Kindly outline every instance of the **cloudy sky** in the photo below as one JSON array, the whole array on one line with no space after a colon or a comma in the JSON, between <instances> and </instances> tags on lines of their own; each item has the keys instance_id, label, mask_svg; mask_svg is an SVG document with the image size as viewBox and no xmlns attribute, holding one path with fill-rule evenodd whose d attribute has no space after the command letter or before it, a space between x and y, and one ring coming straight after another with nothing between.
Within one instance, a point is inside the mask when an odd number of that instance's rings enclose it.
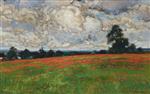
<instances>
[{"instance_id":1,"label":"cloudy sky","mask_svg":"<svg viewBox=\"0 0 150 94\"><path fill-rule=\"evenodd\" d=\"M84 49L88 50L99 49L107 49L108 47L106 40L106 36L107 32L111 29L112 25L117 24L123 29L125 35L131 43L135 43L137 47L143 47L145 48L150 47L150 0L1 0L0 12L1 16L0 21L0 44L1 48L13 46L17 47L19 49L29 48L30 49L38 49L42 47L49 49L58 49L75 50Z\"/></svg>"}]
</instances>

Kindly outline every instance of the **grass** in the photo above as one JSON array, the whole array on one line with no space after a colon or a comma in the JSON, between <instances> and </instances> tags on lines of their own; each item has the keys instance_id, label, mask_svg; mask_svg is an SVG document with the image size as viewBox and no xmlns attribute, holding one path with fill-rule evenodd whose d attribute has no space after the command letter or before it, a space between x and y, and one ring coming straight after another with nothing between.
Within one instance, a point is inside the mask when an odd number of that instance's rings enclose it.
<instances>
[{"instance_id":1,"label":"grass","mask_svg":"<svg viewBox=\"0 0 150 94\"><path fill-rule=\"evenodd\" d=\"M113 63L115 62L108 62L105 59L104 62L99 63L95 62L99 60L95 60L92 64L73 64L64 68L58 68L55 66L48 66L42 63L36 63L41 67L39 68L33 66L29 66L10 72L0 72L0 94L150 94L150 64L139 63L121 62ZM2 66L0 67L10 67L9 63L5 64L4 63L0 65ZM124 56L120 57L119 55L119 57L115 59L122 58L124 59ZM96 59L100 58L99 59L101 60L103 58L98 57ZM17 64L18 66L23 65L20 63L19 65ZM110 58L107 58L108 60L109 61ZM11 67L12 69L13 65L13 63ZM81 56L78 57L81 58Z\"/></svg>"}]
</instances>

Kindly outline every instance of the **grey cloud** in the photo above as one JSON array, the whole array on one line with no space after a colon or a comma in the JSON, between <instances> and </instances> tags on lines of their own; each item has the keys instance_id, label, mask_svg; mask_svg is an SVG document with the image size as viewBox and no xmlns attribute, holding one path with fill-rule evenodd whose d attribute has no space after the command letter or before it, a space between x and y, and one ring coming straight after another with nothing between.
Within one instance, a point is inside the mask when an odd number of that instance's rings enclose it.
<instances>
[{"instance_id":1,"label":"grey cloud","mask_svg":"<svg viewBox=\"0 0 150 94\"><path fill-rule=\"evenodd\" d=\"M49 0L45 0L45 2L34 2L26 0L28 2L23 2L23 0L20 1L20 6L28 5L34 7L33 9L31 8L25 7L15 8L13 4L7 4L4 6L0 6L2 9L2 21L5 25L5 29L1 30L0 37L4 37L1 41L4 46L10 46L14 45L20 48L24 47L33 48L37 48L43 46L50 48L76 49L103 49L108 47L106 44L106 37L107 32L105 32L109 30L113 24L119 24L123 28L125 35L129 38L131 42L135 42L137 46L149 47L149 34L150 24L149 19L150 15L150 9L147 0L116 0L84 0L80 2L77 0L71 1L73 0L63 0L59 1ZM14 31L10 33L4 30Z\"/></svg>"}]
</instances>

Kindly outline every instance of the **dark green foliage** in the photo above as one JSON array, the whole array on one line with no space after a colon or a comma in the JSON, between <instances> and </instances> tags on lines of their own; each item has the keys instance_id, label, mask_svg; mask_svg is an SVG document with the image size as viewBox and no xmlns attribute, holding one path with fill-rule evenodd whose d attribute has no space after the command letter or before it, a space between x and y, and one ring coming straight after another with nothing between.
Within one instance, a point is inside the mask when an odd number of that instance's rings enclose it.
<instances>
[{"instance_id":1,"label":"dark green foliage","mask_svg":"<svg viewBox=\"0 0 150 94\"><path fill-rule=\"evenodd\" d=\"M27 49L23 50L25 51L20 52L20 55L21 59L28 59L32 58L31 52Z\"/></svg>"},{"instance_id":2,"label":"dark green foliage","mask_svg":"<svg viewBox=\"0 0 150 94\"><path fill-rule=\"evenodd\" d=\"M124 38L118 38L120 39L116 39L115 43L113 43L112 47L111 52L116 53L122 53L127 51L129 42L128 43L128 39Z\"/></svg>"},{"instance_id":3,"label":"dark green foliage","mask_svg":"<svg viewBox=\"0 0 150 94\"><path fill-rule=\"evenodd\" d=\"M46 52L42 47L39 51L39 57L42 58L46 57Z\"/></svg>"},{"instance_id":4,"label":"dark green foliage","mask_svg":"<svg viewBox=\"0 0 150 94\"><path fill-rule=\"evenodd\" d=\"M8 60L12 60L17 59L17 49L15 47L11 47L7 53L6 57Z\"/></svg>"},{"instance_id":5,"label":"dark green foliage","mask_svg":"<svg viewBox=\"0 0 150 94\"><path fill-rule=\"evenodd\" d=\"M141 53L142 51L143 53L143 50L140 46L138 49L137 47L137 52Z\"/></svg>"},{"instance_id":6,"label":"dark green foliage","mask_svg":"<svg viewBox=\"0 0 150 94\"><path fill-rule=\"evenodd\" d=\"M47 56L50 57L54 56L55 54L56 53L52 50L50 50L47 52Z\"/></svg>"},{"instance_id":7,"label":"dark green foliage","mask_svg":"<svg viewBox=\"0 0 150 94\"><path fill-rule=\"evenodd\" d=\"M56 51L55 55L58 56L63 56L63 52L59 50L57 51Z\"/></svg>"},{"instance_id":8,"label":"dark green foliage","mask_svg":"<svg viewBox=\"0 0 150 94\"><path fill-rule=\"evenodd\" d=\"M131 44L128 48L128 52L136 52L136 48L135 44Z\"/></svg>"},{"instance_id":9,"label":"dark green foliage","mask_svg":"<svg viewBox=\"0 0 150 94\"><path fill-rule=\"evenodd\" d=\"M108 44L111 43L117 39L119 39L123 37L122 29L117 25L115 25L111 28L113 29L107 34Z\"/></svg>"},{"instance_id":10,"label":"dark green foliage","mask_svg":"<svg viewBox=\"0 0 150 94\"><path fill-rule=\"evenodd\" d=\"M118 25L114 25L112 28L112 29L107 35L108 44L109 44L113 45L109 48L109 52L112 53L120 53L131 52L135 52L136 48L137 47L133 44L129 45L129 42L127 38L124 38L124 36L122 32L122 30Z\"/></svg>"}]
</instances>

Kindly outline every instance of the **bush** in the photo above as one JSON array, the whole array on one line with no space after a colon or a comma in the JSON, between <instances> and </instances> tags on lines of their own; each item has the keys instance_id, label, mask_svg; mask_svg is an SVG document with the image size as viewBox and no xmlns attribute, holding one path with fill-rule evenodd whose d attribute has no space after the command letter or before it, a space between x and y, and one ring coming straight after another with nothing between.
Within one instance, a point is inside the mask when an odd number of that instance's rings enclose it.
<instances>
[{"instance_id":1,"label":"bush","mask_svg":"<svg viewBox=\"0 0 150 94\"><path fill-rule=\"evenodd\" d=\"M6 57L8 60L12 60L17 59L17 49L15 47L11 47L7 53Z\"/></svg>"}]
</instances>

